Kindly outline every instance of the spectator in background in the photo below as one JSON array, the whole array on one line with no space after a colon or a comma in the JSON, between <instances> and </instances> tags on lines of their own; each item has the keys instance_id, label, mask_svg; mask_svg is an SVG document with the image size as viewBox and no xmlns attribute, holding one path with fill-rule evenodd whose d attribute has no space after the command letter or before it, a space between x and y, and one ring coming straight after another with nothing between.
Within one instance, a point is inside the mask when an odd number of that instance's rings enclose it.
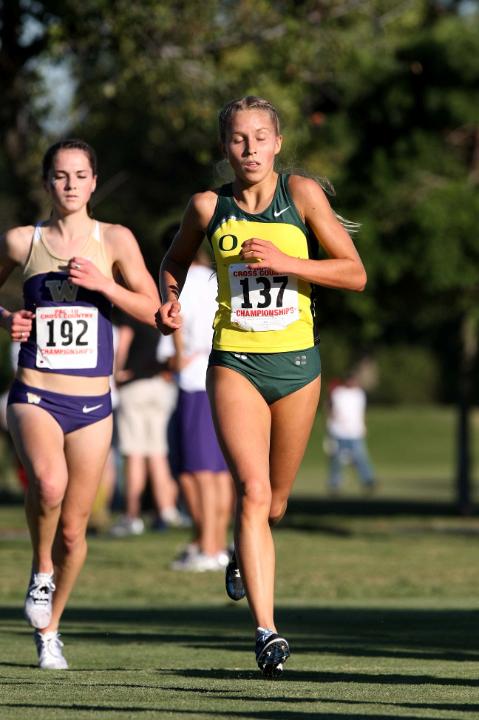
<instances>
[{"instance_id":1,"label":"spectator in background","mask_svg":"<svg viewBox=\"0 0 479 720\"><path fill-rule=\"evenodd\" d=\"M0 395L0 432L5 443L13 471L17 475L19 489L24 492L27 488L28 482L25 471L19 460L10 435L7 424L7 412L9 388ZM20 342L11 342L8 355L9 359L8 367L11 372L11 379L12 381L17 370L18 360L18 355L20 347Z\"/></svg>"},{"instance_id":2,"label":"spectator in background","mask_svg":"<svg viewBox=\"0 0 479 720\"><path fill-rule=\"evenodd\" d=\"M178 487L171 474L168 457L167 426L176 403L177 389L173 375L166 362L159 360L160 332L125 315L118 322L118 344L115 362L115 378L119 395L118 416L119 448L124 460L124 471L126 512L111 529L111 533L117 537L142 534L145 527L142 515L142 497L149 477L151 484L152 498L156 515L153 527L158 528L182 525L184 520L177 507Z\"/></svg>"},{"instance_id":3,"label":"spectator in background","mask_svg":"<svg viewBox=\"0 0 479 720\"><path fill-rule=\"evenodd\" d=\"M366 443L366 423L365 419L367 400L365 391L359 384L355 375L351 372L343 381L334 383L329 392L329 408L327 424L327 436L324 448L329 456L329 473L328 482L331 492L338 492L343 481L343 467L348 464L353 464L357 471L360 480L365 490L372 491L375 487L374 471L369 459Z\"/></svg>"},{"instance_id":4,"label":"spectator in background","mask_svg":"<svg viewBox=\"0 0 479 720\"><path fill-rule=\"evenodd\" d=\"M115 495L121 482L121 466L118 443L117 413L118 407L118 392L113 373L110 377L110 386L112 406L112 414L113 424L111 445L89 519L87 528L89 534L95 534L107 531L111 524L111 510ZM118 342L118 329L116 323L116 308L112 309L112 329L114 353L116 357Z\"/></svg>"},{"instance_id":5,"label":"spectator in background","mask_svg":"<svg viewBox=\"0 0 479 720\"><path fill-rule=\"evenodd\" d=\"M229 560L227 545L227 533L232 514L233 494L232 480L217 440L206 390L206 375L213 334L213 320L216 310L216 282L207 253L201 247L192 264L181 295L183 324L182 329L174 334L175 365L178 371L179 392L177 410L178 464L180 484L193 520L194 534L192 541L172 564L173 570L204 571L224 570ZM171 336L166 336L164 342L171 341Z\"/></svg>"}]
</instances>

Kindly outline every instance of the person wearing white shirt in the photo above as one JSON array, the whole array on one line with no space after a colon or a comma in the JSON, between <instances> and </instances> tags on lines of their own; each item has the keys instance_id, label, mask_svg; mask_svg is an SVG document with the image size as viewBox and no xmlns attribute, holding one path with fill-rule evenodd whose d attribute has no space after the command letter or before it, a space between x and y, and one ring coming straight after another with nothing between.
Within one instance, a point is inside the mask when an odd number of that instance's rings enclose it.
<instances>
[{"instance_id":1,"label":"person wearing white shirt","mask_svg":"<svg viewBox=\"0 0 479 720\"><path fill-rule=\"evenodd\" d=\"M216 280L206 253L200 249L191 267L181 294L183 324L181 329L166 338L173 337L179 388L177 412L179 479L193 522L195 536L192 541L172 564L174 570L204 571L224 569L229 559L227 551L227 533L232 511L233 493L231 478L216 436L206 389L206 375L213 334L213 320L217 306L216 296L217 292Z\"/></svg>"},{"instance_id":2,"label":"person wearing white shirt","mask_svg":"<svg viewBox=\"0 0 479 720\"><path fill-rule=\"evenodd\" d=\"M328 436L325 445L329 455L329 474L328 481L330 489L334 492L339 490L343 481L343 469L345 465L350 464L354 465L361 483L366 490L372 490L375 486L374 470L369 459L366 443L366 423L365 419L367 399L365 391L358 383L356 378L351 373L343 382L336 385L330 392L329 403L329 413L327 423Z\"/></svg>"}]
</instances>

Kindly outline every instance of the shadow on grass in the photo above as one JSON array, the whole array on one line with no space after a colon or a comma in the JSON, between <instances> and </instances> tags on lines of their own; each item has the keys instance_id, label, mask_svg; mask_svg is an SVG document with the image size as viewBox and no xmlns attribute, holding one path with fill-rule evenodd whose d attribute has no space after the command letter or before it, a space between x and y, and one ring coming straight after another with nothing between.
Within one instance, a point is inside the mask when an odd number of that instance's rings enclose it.
<instances>
[{"instance_id":1,"label":"shadow on grass","mask_svg":"<svg viewBox=\"0 0 479 720\"><path fill-rule=\"evenodd\" d=\"M284 607L278 606L277 617L280 626L290 642L294 654L331 655L364 658L386 658L453 661L478 661L479 610L439 609L344 608ZM221 606L189 606L154 609L136 608L68 608L65 613L64 624L68 637L116 645L159 643L174 643L196 649L223 650L233 653L252 652L251 623L247 605L229 605ZM17 608L0 607L2 623L21 620L21 613ZM479 687L479 677L450 680L453 684ZM7 629L14 634L24 634L29 631L15 627ZM314 673L314 678L324 681L323 675ZM395 682L388 675L384 682ZM347 680L340 675L337 682ZM412 683L421 682L425 679L419 678ZM307 663L307 657L300 662Z\"/></svg>"},{"instance_id":2,"label":"shadow on grass","mask_svg":"<svg viewBox=\"0 0 479 720\"><path fill-rule=\"evenodd\" d=\"M340 515L374 517L380 516L409 515L446 517L459 516L458 509L453 502L422 499L386 498L366 496L354 498L348 496L333 498L322 495L293 495L288 502L288 515L316 516L336 514ZM1 506L23 507L23 496L19 494L13 494L0 490L0 502ZM426 481L421 480L425 485Z\"/></svg>"},{"instance_id":3,"label":"shadow on grass","mask_svg":"<svg viewBox=\"0 0 479 720\"><path fill-rule=\"evenodd\" d=\"M465 693L479 687L479 675L464 666L428 669L428 661L446 660L478 662L479 656L476 639L479 631L479 610L395 609L283 607L278 607L278 620L291 643L293 657L284 679L272 684L262 678L256 669L242 670L233 667L239 653L247 653L252 661L251 623L246 606L241 604L216 607L197 606L161 608L157 610L141 608L69 608L65 614L65 632L69 640L81 642L93 651L96 644L107 644L111 650L108 666L76 668L68 677L75 687L79 701L72 704L38 703L0 702L1 707L17 709L20 715L33 710L44 711L86 712L116 718L155 713L160 717L171 716L174 707L174 717L224 717L263 720L362 720L366 717L383 720L399 716L405 720L427 720L432 712L467 713L472 717L479 712L479 704L462 702L414 702L398 699L410 697L409 689L430 686L443 694L448 687L454 693ZM128 646L160 644L176 645L188 660L188 667L149 667L149 676L144 676L145 667L133 666L141 652ZM158 690L170 703L148 699L130 704L99 702L104 688L110 695L119 684L132 694L144 689L150 699L152 690ZM414 674L407 666L392 664L392 672L370 670L367 660L372 657L422 660L420 673ZM19 626L20 612L12 607L0 607L3 626L10 621L9 635L26 635L30 630ZM341 658L339 665L349 669L337 671L309 669L318 665L318 658L330 653ZM64 674L48 674L48 683L63 688ZM81 701L82 688L93 688L98 695L89 702ZM30 669L31 665L1 661L0 668ZM45 681L42 677L22 677L19 682L37 685ZM355 687L365 699L352 700L351 689ZM195 699L202 696L209 707L203 710ZM358 706L369 706L367 716ZM191 649L206 651L197 654L187 653ZM331 707L344 703L345 710ZM301 691L309 687L307 697ZM352 657L360 660L353 666ZM250 703L260 704L252 710ZM185 703L185 694L192 700ZM118 651L118 665L114 660Z\"/></svg>"},{"instance_id":4,"label":"shadow on grass","mask_svg":"<svg viewBox=\"0 0 479 720\"><path fill-rule=\"evenodd\" d=\"M287 512L281 523L277 526L276 531L287 530L296 530L348 537L355 534L355 530L340 524L347 518L382 519L395 518L416 519L417 527L410 531L473 536L479 535L479 523L466 523L453 503L422 500L388 499L380 498L343 498L333 499L314 496L293 496L289 499ZM437 521L433 526L430 521Z\"/></svg>"},{"instance_id":5,"label":"shadow on grass","mask_svg":"<svg viewBox=\"0 0 479 720\"><path fill-rule=\"evenodd\" d=\"M250 711L244 710L234 711L230 710L216 712L211 709L206 710L192 709L175 709L174 717L203 716L207 718L221 717L242 718L251 718L255 720L298 720L299 717L303 720L365 720L364 714L356 714L337 712L301 712L299 715L297 710L259 710ZM87 711L94 713L101 713L110 712L120 716L125 713L141 716L141 713L166 713L168 717L173 717L172 712L171 708L151 705L147 707L131 706L122 708L118 706L98 705L75 703L67 707L63 704L42 704L40 709L55 710ZM32 705L24 703L3 703L2 707L31 710ZM406 715L401 715L402 720L428 720L432 716ZM391 720L391 715L376 715L370 716L376 720Z\"/></svg>"},{"instance_id":6,"label":"shadow on grass","mask_svg":"<svg viewBox=\"0 0 479 720\"><path fill-rule=\"evenodd\" d=\"M437 534L475 536L479 535L479 522L471 523L461 522L465 519L453 502L422 499L386 498L365 496L357 498L346 497L332 498L315 495L296 495L289 498L287 513L275 530L298 530L308 532L315 532L336 537L350 537L358 532L343 524L344 518L398 518L415 519L418 525L413 528L393 528L394 532L407 533L428 532ZM18 497L4 497L4 505L17 506L21 504ZM8 533L15 539L19 534L27 536L26 528ZM437 520L433 527L430 520Z\"/></svg>"},{"instance_id":7,"label":"shadow on grass","mask_svg":"<svg viewBox=\"0 0 479 720\"><path fill-rule=\"evenodd\" d=\"M288 501L288 510L283 522L287 524L289 518L296 516L317 517L328 515L339 515L373 517L383 516L387 517L397 515L446 517L457 516L457 509L453 503L443 501L395 499L375 498L370 497L358 498L321 498L316 495L308 496L293 496Z\"/></svg>"}]
</instances>

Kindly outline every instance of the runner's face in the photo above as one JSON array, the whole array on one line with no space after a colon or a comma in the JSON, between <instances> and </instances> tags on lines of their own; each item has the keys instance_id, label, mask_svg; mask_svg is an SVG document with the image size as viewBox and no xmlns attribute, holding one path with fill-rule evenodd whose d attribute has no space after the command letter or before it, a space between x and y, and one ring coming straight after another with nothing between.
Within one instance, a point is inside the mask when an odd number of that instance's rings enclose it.
<instances>
[{"instance_id":1,"label":"runner's face","mask_svg":"<svg viewBox=\"0 0 479 720\"><path fill-rule=\"evenodd\" d=\"M228 129L224 151L237 177L249 183L256 183L263 179L273 170L274 160L281 148L282 137L276 134L276 129L268 111L252 109L236 111L231 118L230 125Z\"/></svg>"},{"instance_id":2,"label":"runner's face","mask_svg":"<svg viewBox=\"0 0 479 720\"><path fill-rule=\"evenodd\" d=\"M77 149L60 149L54 158L47 185L47 189L51 196L53 204L64 214L70 214L78 211L86 206L96 186L96 178L93 174L88 155L83 150Z\"/></svg>"}]
</instances>

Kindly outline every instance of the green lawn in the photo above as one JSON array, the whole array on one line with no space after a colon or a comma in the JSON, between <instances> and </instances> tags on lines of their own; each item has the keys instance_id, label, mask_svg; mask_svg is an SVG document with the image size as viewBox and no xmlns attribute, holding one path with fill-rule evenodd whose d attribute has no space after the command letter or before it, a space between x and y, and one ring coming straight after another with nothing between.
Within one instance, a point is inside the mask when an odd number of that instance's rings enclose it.
<instances>
[{"instance_id":1,"label":"green lawn","mask_svg":"<svg viewBox=\"0 0 479 720\"><path fill-rule=\"evenodd\" d=\"M372 406L368 413L368 444L380 484L378 498L440 501L445 502L453 500L454 495L456 412L454 407L444 406L380 407ZM324 435L325 413L321 407L295 489L295 495L327 497L327 460L322 447ZM16 489L15 477L12 472L7 451L3 441L0 436L0 491ZM349 468L346 473L343 497L358 498L362 493L353 472ZM479 410L472 413L472 448L479 446ZM479 486L479 469L474 469L474 484Z\"/></svg>"},{"instance_id":2,"label":"green lawn","mask_svg":"<svg viewBox=\"0 0 479 720\"><path fill-rule=\"evenodd\" d=\"M380 484L380 497L416 500L451 501L454 496L454 482L456 455L456 411L454 407L438 406L382 407L372 406L368 413L368 442L371 458L375 466ZM324 411L320 411L296 487L297 494L326 494L326 458L322 449L325 419ZM359 497L360 489L353 472L348 471L343 494L352 497ZM479 447L479 412L475 411L471 415L472 447ZM479 484L479 468L472 473L475 485Z\"/></svg>"},{"instance_id":3,"label":"green lawn","mask_svg":"<svg viewBox=\"0 0 479 720\"><path fill-rule=\"evenodd\" d=\"M138 538L114 540L104 536L90 538L89 558L65 616L62 631L71 672L38 671L30 630L22 619L21 610L31 556L20 505L0 506L0 557L2 572L0 595L0 720L110 720L163 718L273 720L386 718L472 720L479 716L479 586L477 568L479 517L460 518L435 501L452 499L451 467L453 415L449 410L424 408L411 411L370 410L370 445L381 482L377 498L361 499L354 476L348 475L344 498L327 498L319 420L284 523L275 533L278 556L277 579L277 623L291 643L292 653L281 681L265 682L254 665L252 625L244 602L234 604L225 598L221 573L173 573L168 563L187 539L187 531L149 532ZM403 501L417 501L408 511ZM431 512L420 501L431 502Z\"/></svg>"},{"instance_id":4,"label":"green lawn","mask_svg":"<svg viewBox=\"0 0 479 720\"><path fill-rule=\"evenodd\" d=\"M251 623L244 603L233 604L225 599L221 574L176 574L168 569L169 561L186 537L185 531L172 531L123 540L92 538L89 558L63 622L65 650L72 671L63 673L36 670L33 644L20 612L30 553L25 535L20 533L21 517L19 507L0 510L3 528L10 527L10 538L2 541L2 586L0 651L1 667L0 717L4 720L118 718L363 718L475 718L479 708L479 612L477 608L477 520L417 520L412 528L408 519L329 517L329 525L306 530L284 528L276 533L278 556L278 625L291 641L292 653L282 680L270 684L261 678L254 664Z\"/></svg>"}]
</instances>

